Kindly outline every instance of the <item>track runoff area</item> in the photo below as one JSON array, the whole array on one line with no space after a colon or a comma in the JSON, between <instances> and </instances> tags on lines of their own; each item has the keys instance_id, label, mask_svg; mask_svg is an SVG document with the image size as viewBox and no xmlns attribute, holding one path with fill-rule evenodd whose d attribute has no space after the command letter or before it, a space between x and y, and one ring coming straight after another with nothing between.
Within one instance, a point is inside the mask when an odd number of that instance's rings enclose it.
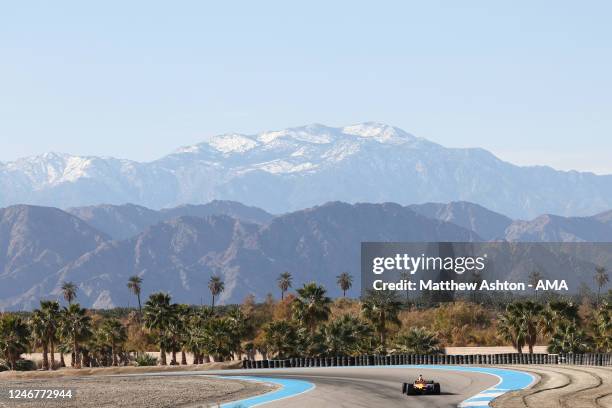
<instances>
[{"instance_id":1,"label":"track runoff area","mask_svg":"<svg viewBox=\"0 0 612 408\"><path fill-rule=\"evenodd\" d=\"M482 367L415 365L405 366L381 366L343 367L242 370L230 370L215 372L216 376L229 379L257 381L277 384L280 388L270 393L221 405L224 408L253 407L257 406L276 407L403 407L479 407L488 406L491 401L509 391L525 389L535 382L534 376L524 372L507 369ZM402 394L402 382L413 382L421 374L427 380L433 380L441 384L441 395L423 395L409 396Z\"/></svg>"}]
</instances>

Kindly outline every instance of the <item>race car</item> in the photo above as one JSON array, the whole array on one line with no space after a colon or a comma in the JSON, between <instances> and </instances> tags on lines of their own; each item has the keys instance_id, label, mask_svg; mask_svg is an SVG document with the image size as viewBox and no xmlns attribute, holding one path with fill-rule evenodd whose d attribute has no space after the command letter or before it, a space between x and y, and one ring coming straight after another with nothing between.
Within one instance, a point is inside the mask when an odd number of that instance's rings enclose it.
<instances>
[{"instance_id":1,"label":"race car","mask_svg":"<svg viewBox=\"0 0 612 408\"><path fill-rule=\"evenodd\" d=\"M418 376L420 377L412 383L403 383L402 389L402 393L408 395L423 395L427 394L434 395L439 395L441 392L440 384L433 381L424 380L422 376Z\"/></svg>"}]
</instances>

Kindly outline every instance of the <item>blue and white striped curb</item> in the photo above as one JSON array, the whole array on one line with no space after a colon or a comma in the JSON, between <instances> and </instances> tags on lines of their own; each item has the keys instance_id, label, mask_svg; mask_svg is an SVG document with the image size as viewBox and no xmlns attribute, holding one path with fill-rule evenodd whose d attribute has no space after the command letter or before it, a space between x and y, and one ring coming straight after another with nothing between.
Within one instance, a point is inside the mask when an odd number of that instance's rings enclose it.
<instances>
[{"instance_id":1,"label":"blue and white striped curb","mask_svg":"<svg viewBox=\"0 0 612 408\"><path fill-rule=\"evenodd\" d=\"M295 396L313 390L316 386L312 383L301 380L285 379L264 377L242 376L219 376L222 378L239 380L254 381L268 383L272 383L280 386L281 388L262 395L257 396L237 401L222 404L220 408L248 408L257 406Z\"/></svg>"}]
</instances>

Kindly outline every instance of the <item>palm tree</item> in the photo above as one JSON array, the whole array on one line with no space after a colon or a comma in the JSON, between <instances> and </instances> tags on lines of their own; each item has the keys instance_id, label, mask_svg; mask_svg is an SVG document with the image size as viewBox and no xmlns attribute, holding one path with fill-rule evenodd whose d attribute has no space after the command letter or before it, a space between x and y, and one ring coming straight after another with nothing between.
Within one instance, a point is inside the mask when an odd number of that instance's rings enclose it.
<instances>
[{"instance_id":1,"label":"palm tree","mask_svg":"<svg viewBox=\"0 0 612 408\"><path fill-rule=\"evenodd\" d=\"M517 304L513 303L507 306L505 312L500 315L498 319L497 330L498 335L504 340L511 343L518 353L522 355L522 350L525 344L525 334L523 330L523 327L520 321L520 314L517 309Z\"/></svg>"},{"instance_id":2,"label":"palm tree","mask_svg":"<svg viewBox=\"0 0 612 408\"><path fill-rule=\"evenodd\" d=\"M139 312L139 318L143 318L142 317L141 297L140 299L141 292L142 278L136 275L134 275L129 278L127 285L128 289L137 297Z\"/></svg>"},{"instance_id":3,"label":"palm tree","mask_svg":"<svg viewBox=\"0 0 612 408\"><path fill-rule=\"evenodd\" d=\"M322 332L326 355L333 356L345 355L344 356L359 354L361 351L363 343L372 337L372 331L370 326L354 316L347 314L339 318L331 321L323 328Z\"/></svg>"},{"instance_id":4,"label":"palm tree","mask_svg":"<svg viewBox=\"0 0 612 408\"><path fill-rule=\"evenodd\" d=\"M395 292L385 291L370 291L362 303L361 309L364 317L374 325L375 330L379 337L380 345L384 354L386 348L387 323L392 323L399 324L398 316L401 304L397 299Z\"/></svg>"},{"instance_id":5,"label":"palm tree","mask_svg":"<svg viewBox=\"0 0 612 408\"><path fill-rule=\"evenodd\" d=\"M352 287L353 279L352 274L351 276L348 272L344 272L342 273L336 277L338 286L339 286L343 293L343 297L345 297L346 293L346 291L350 289Z\"/></svg>"},{"instance_id":6,"label":"palm tree","mask_svg":"<svg viewBox=\"0 0 612 408\"><path fill-rule=\"evenodd\" d=\"M222 362L230 357L235 346L236 339L232 339L232 324L227 318L213 318L208 320L203 330L205 350L209 354L213 356L216 362Z\"/></svg>"},{"instance_id":7,"label":"palm tree","mask_svg":"<svg viewBox=\"0 0 612 408\"><path fill-rule=\"evenodd\" d=\"M396 349L402 353L421 354L436 354L440 352L439 341L436 335L423 327L413 327L406 333L400 334L396 340Z\"/></svg>"},{"instance_id":8,"label":"palm tree","mask_svg":"<svg viewBox=\"0 0 612 408\"><path fill-rule=\"evenodd\" d=\"M297 329L293 324L285 320L278 320L268 323L264 328L265 343L268 347L269 352L275 355L279 359L283 359L291 356L295 354L297 347L298 338Z\"/></svg>"},{"instance_id":9,"label":"palm tree","mask_svg":"<svg viewBox=\"0 0 612 408\"><path fill-rule=\"evenodd\" d=\"M304 326L313 334L319 322L327 320L330 313L330 309L331 299L326 296L326 289L322 286L320 286L313 282L306 284L297 290L298 295L293 302L292 307L293 317Z\"/></svg>"},{"instance_id":10,"label":"palm tree","mask_svg":"<svg viewBox=\"0 0 612 408\"><path fill-rule=\"evenodd\" d=\"M187 322L186 333L185 347L193 353L194 364L201 364L210 360L207 353L205 357L205 345L206 341L205 336L204 329L209 319L213 318L213 312L211 308L203 307L192 311Z\"/></svg>"},{"instance_id":11,"label":"palm tree","mask_svg":"<svg viewBox=\"0 0 612 408\"><path fill-rule=\"evenodd\" d=\"M12 371L16 369L16 364L22 354L28 350L28 338L30 334L28 325L19 317L14 315L6 314L0 317L0 351Z\"/></svg>"},{"instance_id":12,"label":"palm tree","mask_svg":"<svg viewBox=\"0 0 612 408\"><path fill-rule=\"evenodd\" d=\"M277 282L278 286L281 290L281 300L284 300L284 295L287 290L291 287L292 287L292 276L290 272L286 271L282 273L281 273L277 279Z\"/></svg>"},{"instance_id":13,"label":"palm tree","mask_svg":"<svg viewBox=\"0 0 612 408\"><path fill-rule=\"evenodd\" d=\"M217 296L224 291L225 287L224 288L224 283L219 276L215 275L213 275L210 279L208 285L208 287L211 293L212 297L212 308L214 308L215 304L215 297Z\"/></svg>"},{"instance_id":14,"label":"palm tree","mask_svg":"<svg viewBox=\"0 0 612 408\"><path fill-rule=\"evenodd\" d=\"M609 282L609 276L605 268L600 266L596 267L596 272L594 278L598 288L597 300L597 304L599 307L600 301L600 297L601 289L606 286Z\"/></svg>"},{"instance_id":15,"label":"palm tree","mask_svg":"<svg viewBox=\"0 0 612 408\"><path fill-rule=\"evenodd\" d=\"M548 348L548 352L557 354L562 353L584 353L590 351L592 346L592 340L583 330L579 329L575 323L563 323L552 337Z\"/></svg>"},{"instance_id":16,"label":"palm tree","mask_svg":"<svg viewBox=\"0 0 612 408\"><path fill-rule=\"evenodd\" d=\"M150 295L143 309L144 313L143 317L145 325L148 329L155 330L158 332L161 365L167 365L166 355L168 332L169 328L174 324L177 318L176 305L171 303L171 296L165 293L159 292Z\"/></svg>"},{"instance_id":17,"label":"palm tree","mask_svg":"<svg viewBox=\"0 0 612 408\"><path fill-rule=\"evenodd\" d=\"M511 341L520 354L522 346L526 344L529 349L529 353L533 354L533 348L537 340L538 330L542 323L543 308L540 304L530 301L516 302L508 305L504 314L500 318L498 326L498 333L507 340Z\"/></svg>"},{"instance_id":18,"label":"palm tree","mask_svg":"<svg viewBox=\"0 0 612 408\"><path fill-rule=\"evenodd\" d=\"M60 304L56 301L40 301L40 308L45 326L47 343L49 347L49 354L50 362L49 369L55 369L55 345L58 339L58 333L60 321Z\"/></svg>"},{"instance_id":19,"label":"palm tree","mask_svg":"<svg viewBox=\"0 0 612 408\"><path fill-rule=\"evenodd\" d=\"M537 299L537 289L536 289L539 282L543 277L542 273L541 272L537 270L533 270L529 275L528 277L528 281L534 291L534 298Z\"/></svg>"},{"instance_id":20,"label":"palm tree","mask_svg":"<svg viewBox=\"0 0 612 408\"><path fill-rule=\"evenodd\" d=\"M48 349L49 343L47 333L47 327L45 315L40 309L35 309L32 313L28 322L34 347L42 347L42 368L47 371L50 367L49 362Z\"/></svg>"},{"instance_id":21,"label":"palm tree","mask_svg":"<svg viewBox=\"0 0 612 408\"><path fill-rule=\"evenodd\" d=\"M603 302L594 314L594 318L591 324L593 330L595 345L598 352L608 353L612 351L612 303Z\"/></svg>"},{"instance_id":22,"label":"palm tree","mask_svg":"<svg viewBox=\"0 0 612 408\"><path fill-rule=\"evenodd\" d=\"M237 359L242 359L242 352L241 341L247 334L251 329L248 318L239 307L232 307L227 313L226 317L230 323L232 330L232 336L234 347L233 352L237 354Z\"/></svg>"},{"instance_id":23,"label":"palm tree","mask_svg":"<svg viewBox=\"0 0 612 408\"><path fill-rule=\"evenodd\" d=\"M104 322L101 328L101 332L104 339L107 344L111 347L112 363L113 366L118 366L118 361L117 357L118 353L118 349L124 344L127 339L127 333L126 328L122 325L120 321L114 318L112 318L105 321Z\"/></svg>"},{"instance_id":24,"label":"palm tree","mask_svg":"<svg viewBox=\"0 0 612 408\"><path fill-rule=\"evenodd\" d=\"M72 282L63 282L61 288L64 299L68 302L69 306L76 297L77 286Z\"/></svg>"},{"instance_id":25,"label":"palm tree","mask_svg":"<svg viewBox=\"0 0 612 408\"><path fill-rule=\"evenodd\" d=\"M91 327L91 317L87 315L86 310L87 309L81 308L79 304L72 304L62 310L62 332L66 334L70 339L72 347L72 367L77 368L81 368L81 362L79 344L92 336Z\"/></svg>"},{"instance_id":26,"label":"palm tree","mask_svg":"<svg viewBox=\"0 0 612 408\"><path fill-rule=\"evenodd\" d=\"M573 323L579 321L579 310L577 305L573 303L565 301L551 301L546 306L542 312L540 323L541 332L545 335L552 335L562 323Z\"/></svg>"}]
</instances>

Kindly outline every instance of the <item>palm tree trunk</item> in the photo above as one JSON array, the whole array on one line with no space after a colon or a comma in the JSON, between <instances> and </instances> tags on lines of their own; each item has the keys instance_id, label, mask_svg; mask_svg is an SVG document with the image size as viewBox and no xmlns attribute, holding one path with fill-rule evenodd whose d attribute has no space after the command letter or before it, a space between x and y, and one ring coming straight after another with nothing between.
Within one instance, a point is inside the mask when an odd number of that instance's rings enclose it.
<instances>
[{"instance_id":1,"label":"palm tree trunk","mask_svg":"<svg viewBox=\"0 0 612 408\"><path fill-rule=\"evenodd\" d=\"M181 350L181 365L187 365L187 361L186 354L184 350Z\"/></svg>"},{"instance_id":2,"label":"palm tree trunk","mask_svg":"<svg viewBox=\"0 0 612 408\"><path fill-rule=\"evenodd\" d=\"M60 367L66 367L64 356L64 354L62 351L60 354Z\"/></svg>"},{"instance_id":3,"label":"palm tree trunk","mask_svg":"<svg viewBox=\"0 0 612 408\"><path fill-rule=\"evenodd\" d=\"M116 351L116 347L114 343L113 343L111 348L112 358L112 365L114 366L118 366L117 355Z\"/></svg>"},{"instance_id":4,"label":"palm tree trunk","mask_svg":"<svg viewBox=\"0 0 612 408\"><path fill-rule=\"evenodd\" d=\"M80 368L80 365L78 351L78 344L76 334L73 338L73 353L74 359L73 357L73 362L72 366L75 368Z\"/></svg>"},{"instance_id":5,"label":"palm tree trunk","mask_svg":"<svg viewBox=\"0 0 612 408\"><path fill-rule=\"evenodd\" d=\"M177 353L175 349L173 349L171 353L171 357L172 356L170 365L177 365Z\"/></svg>"},{"instance_id":6,"label":"palm tree trunk","mask_svg":"<svg viewBox=\"0 0 612 408\"><path fill-rule=\"evenodd\" d=\"M140 293L137 294L137 295L139 311L139 320L142 319L142 311L141 302Z\"/></svg>"},{"instance_id":7,"label":"palm tree trunk","mask_svg":"<svg viewBox=\"0 0 612 408\"><path fill-rule=\"evenodd\" d=\"M51 340L50 343L50 368L48 369L52 370L55 369L55 346L53 340Z\"/></svg>"},{"instance_id":8,"label":"palm tree trunk","mask_svg":"<svg viewBox=\"0 0 612 408\"><path fill-rule=\"evenodd\" d=\"M160 348L160 362L162 366L163 366L167 365L166 354L164 348Z\"/></svg>"},{"instance_id":9,"label":"palm tree trunk","mask_svg":"<svg viewBox=\"0 0 612 408\"><path fill-rule=\"evenodd\" d=\"M48 370L49 368L48 348L48 347L47 343L44 343L43 346L43 370Z\"/></svg>"},{"instance_id":10,"label":"palm tree trunk","mask_svg":"<svg viewBox=\"0 0 612 408\"><path fill-rule=\"evenodd\" d=\"M215 302L215 295L212 295L212 307L214 310Z\"/></svg>"},{"instance_id":11,"label":"palm tree trunk","mask_svg":"<svg viewBox=\"0 0 612 408\"><path fill-rule=\"evenodd\" d=\"M597 301L596 306L599 307L600 301L600 295L601 289L601 285L598 285Z\"/></svg>"}]
</instances>

